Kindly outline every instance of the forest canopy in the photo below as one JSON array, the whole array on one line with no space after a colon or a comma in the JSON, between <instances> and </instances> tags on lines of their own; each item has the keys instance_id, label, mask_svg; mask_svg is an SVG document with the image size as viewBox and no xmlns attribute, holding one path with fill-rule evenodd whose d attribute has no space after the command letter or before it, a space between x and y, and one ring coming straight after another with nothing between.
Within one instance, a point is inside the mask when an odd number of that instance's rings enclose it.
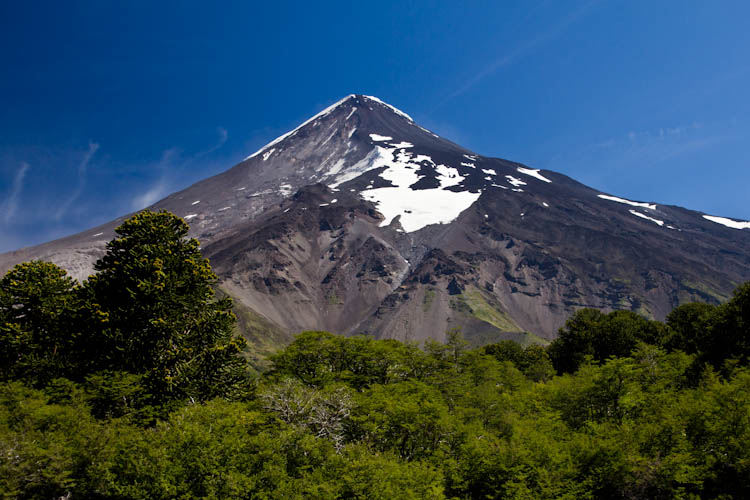
<instances>
[{"instance_id":1,"label":"forest canopy","mask_svg":"<svg viewBox=\"0 0 750 500\"><path fill-rule=\"evenodd\" d=\"M470 349L458 331L449 332L446 343L429 342L422 346L361 336L344 337L318 331L304 332L270 359L270 370L253 377L242 354L246 342L235 334L231 300L215 296L216 278L184 221L168 213L144 211L120 225L94 275L80 285L53 263L36 261L17 265L0 280L0 487L4 498L90 498L341 499L750 498L750 284L741 285L724 305L684 304L660 323L626 311L578 310L547 349L535 344L524 348L509 340Z\"/></svg>"}]
</instances>

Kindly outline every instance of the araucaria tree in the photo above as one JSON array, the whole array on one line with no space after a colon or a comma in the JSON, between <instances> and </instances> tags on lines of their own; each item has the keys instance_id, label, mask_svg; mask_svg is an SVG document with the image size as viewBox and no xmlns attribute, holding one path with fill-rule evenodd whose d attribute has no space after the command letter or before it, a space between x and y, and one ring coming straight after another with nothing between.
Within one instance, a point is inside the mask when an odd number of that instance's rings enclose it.
<instances>
[{"instance_id":1,"label":"araucaria tree","mask_svg":"<svg viewBox=\"0 0 750 500\"><path fill-rule=\"evenodd\" d=\"M96 273L84 285L85 302L89 308L88 349L92 350L89 359L96 360L92 370L112 370L141 374L147 390L157 404L172 400L206 400L218 396L231 397L241 390L247 378L244 360L238 355L245 345L245 340L232 334L236 319L231 311L232 303L230 298L216 299L214 288L217 279L208 262L200 253L198 241L188 237L188 225L181 219L165 211L143 211L130 218L116 229L117 237L107 244L107 254L95 264Z\"/></svg>"},{"instance_id":2,"label":"araucaria tree","mask_svg":"<svg viewBox=\"0 0 750 500\"><path fill-rule=\"evenodd\" d=\"M72 331L72 315L76 301L76 283L64 270L50 262L33 261L17 265L0 280L0 380L20 379L33 384L43 384L54 377L65 376L70 372L75 354L75 336Z\"/></svg>"}]
</instances>

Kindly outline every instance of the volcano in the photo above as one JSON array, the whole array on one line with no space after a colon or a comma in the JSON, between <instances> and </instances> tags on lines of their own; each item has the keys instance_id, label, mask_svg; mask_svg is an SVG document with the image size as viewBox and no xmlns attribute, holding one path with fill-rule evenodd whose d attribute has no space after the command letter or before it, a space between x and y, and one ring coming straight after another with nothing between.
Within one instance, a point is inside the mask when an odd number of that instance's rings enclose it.
<instances>
[{"instance_id":1,"label":"volcano","mask_svg":"<svg viewBox=\"0 0 750 500\"><path fill-rule=\"evenodd\" d=\"M567 317L578 309L629 310L660 320L677 305L693 301L716 303L726 300L736 286L750 278L750 224L655 202L630 200L593 189L564 175L473 152L418 125L409 115L375 97L351 94L270 143L230 169L173 194L148 208L169 210L187 221L219 278L219 290L233 297L244 333L258 345L280 344L301 330L328 330L342 335L365 334L420 343L428 339L444 340L445 332L456 327L475 345L504 339L543 343L553 339ZM41 245L0 255L0 271L24 260L43 259L58 263L78 279L85 279L124 217L84 232Z\"/></svg>"}]
</instances>

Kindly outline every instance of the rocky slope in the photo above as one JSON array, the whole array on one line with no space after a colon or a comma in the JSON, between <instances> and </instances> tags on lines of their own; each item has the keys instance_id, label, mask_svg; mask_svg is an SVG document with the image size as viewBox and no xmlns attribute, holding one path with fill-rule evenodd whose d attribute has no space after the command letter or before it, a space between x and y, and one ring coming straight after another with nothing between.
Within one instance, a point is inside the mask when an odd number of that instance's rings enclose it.
<instances>
[{"instance_id":1,"label":"rocky slope","mask_svg":"<svg viewBox=\"0 0 750 500\"><path fill-rule=\"evenodd\" d=\"M475 344L510 337L525 343L549 341L571 312L579 308L626 309L661 319L675 306L686 301L718 302L727 298L736 285L750 278L750 223L714 217L677 207L627 200L593 190L559 173L534 169L510 161L479 156L417 125L408 115L371 96L350 95L269 144L229 170L165 198L150 208L170 210L186 219L221 280L221 288L238 302L238 307L281 342L302 329L324 329L343 334L364 333L420 342L428 338L441 339L448 328L460 327ZM121 219L74 236L0 256L0 271L24 259L43 258L55 261L83 280Z\"/></svg>"}]
</instances>

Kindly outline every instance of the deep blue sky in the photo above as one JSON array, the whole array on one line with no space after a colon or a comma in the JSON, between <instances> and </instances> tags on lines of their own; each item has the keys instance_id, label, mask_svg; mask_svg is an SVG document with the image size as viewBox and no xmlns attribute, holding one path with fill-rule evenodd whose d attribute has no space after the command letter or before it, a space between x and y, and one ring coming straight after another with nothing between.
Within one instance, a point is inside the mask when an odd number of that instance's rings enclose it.
<instances>
[{"instance_id":1,"label":"deep blue sky","mask_svg":"<svg viewBox=\"0 0 750 500\"><path fill-rule=\"evenodd\" d=\"M527 1L511 2L220 2L25 2L0 2L0 252L76 232L142 207L160 197L227 168L330 103L352 92L375 95L411 114L417 122L481 154L501 157L564 173L598 189L632 199L679 205L717 215L750 220L750 3L743 1Z\"/></svg>"}]
</instances>

